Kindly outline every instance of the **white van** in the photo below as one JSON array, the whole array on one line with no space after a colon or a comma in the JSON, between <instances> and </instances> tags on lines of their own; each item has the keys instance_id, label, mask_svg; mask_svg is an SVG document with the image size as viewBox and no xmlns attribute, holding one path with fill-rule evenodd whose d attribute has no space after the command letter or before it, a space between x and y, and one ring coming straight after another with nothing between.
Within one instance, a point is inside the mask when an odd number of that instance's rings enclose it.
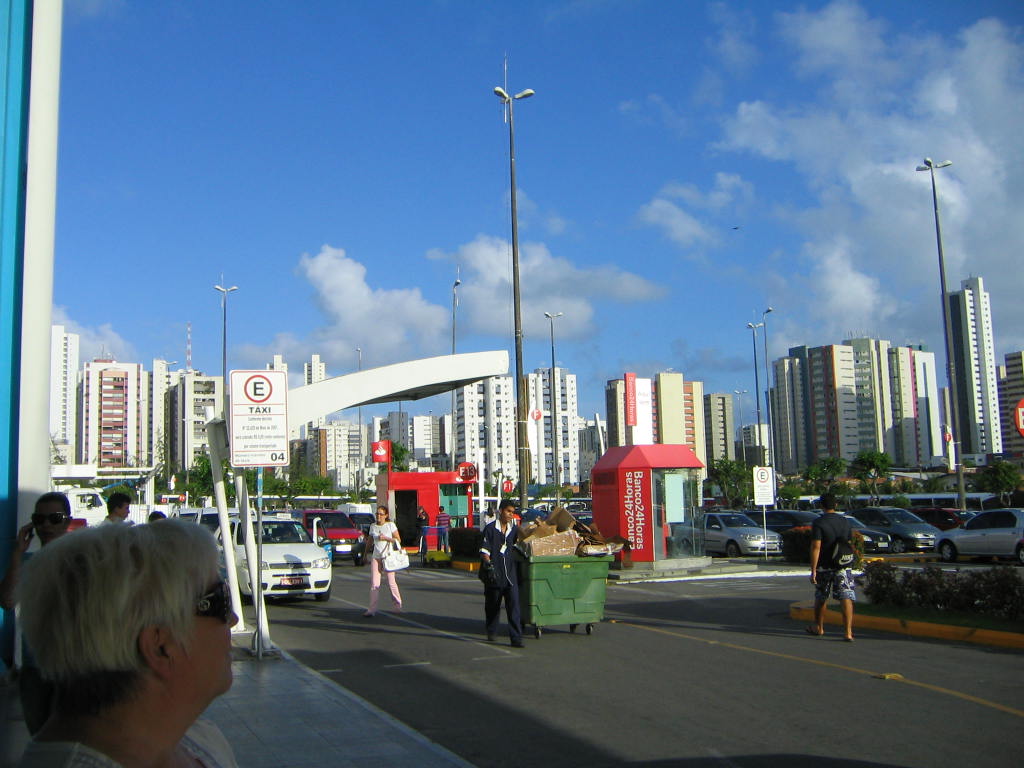
<instances>
[{"instance_id":1,"label":"white van","mask_svg":"<svg viewBox=\"0 0 1024 768\"><path fill-rule=\"evenodd\" d=\"M324 549L313 542L303 525L287 514L263 516L262 527L262 560L261 577L263 593L267 597L299 596L308 595L319 601L327 601L330 596L332 581L331 561ZM252 593L245 551L244 528L237 520L232 520L231 525L239 587L242 594L251 597ZM255 533L256 525L254 520L253 527Z\"/></svg>"}]
</instances>

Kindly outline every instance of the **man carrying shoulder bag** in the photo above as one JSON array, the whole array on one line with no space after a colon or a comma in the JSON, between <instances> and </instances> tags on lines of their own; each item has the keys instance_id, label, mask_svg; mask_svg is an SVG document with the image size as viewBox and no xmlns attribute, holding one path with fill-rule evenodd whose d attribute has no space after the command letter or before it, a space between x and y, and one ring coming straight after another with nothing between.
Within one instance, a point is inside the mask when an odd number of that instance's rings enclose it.
<instances>
[{"instance_id":1,"label":"man carrying shoulder bag","mask_svg":"<svg viewBox=\"0 0 1024 768\"><path fill-rule=\"evenodd\" d=\"M827 600L832 596L840 602L844 628L844 641L853 642L853 605L855 599L854 578L851 570L853 549L852 542L853 530L849 520L836 512L836 496L831 493L824 493L819 500L824 513L812 523L812 538L810 554L810 580L815 586L814 624L806 627L806 633L817 636L824 636L824 619Z\"/></svg>"}]
</instances>

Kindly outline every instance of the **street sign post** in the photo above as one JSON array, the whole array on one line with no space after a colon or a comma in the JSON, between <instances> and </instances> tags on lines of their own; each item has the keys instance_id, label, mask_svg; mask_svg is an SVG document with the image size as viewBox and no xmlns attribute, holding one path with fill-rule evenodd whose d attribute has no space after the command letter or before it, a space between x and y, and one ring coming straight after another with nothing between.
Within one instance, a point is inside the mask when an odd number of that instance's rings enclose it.
<instances>
[{"instance_id":1,"label":"street sign post","mask_svg":"<svg viewBox=\"0 0 1024 768\"><path fill-rule=\"evenodd\" d=\"M287 407L288 389L286 372L269 370L237 370L230 373L231 384L230 397L231 429L230 460L234 467L289 466Z\"/></svg>"},{"instance_id":2,"label":"street sign post","mask_svg":"<svg viewBox=\"0 0 1024 768\"><path fill-rule=\"evenodd\" d=\"M766 512L767 506L775 504L775 488L774 471L772 467L766 467L754 466L753 471L754 503L762 509L763 527L764 557L768 556L767 516Z\"/></svg>"},{"instance_id":3,"label":"street sign post","mask_svg":"<svg viewBox=\"0 0 1024 768\"><path fill-rule=\"evenodd\" d=\"M755 466L753 470L754 502L759 506L768 506L774 504L775 500L775 493L774 472L772 467L759 467Z\"/></svg>"}]
</instances>

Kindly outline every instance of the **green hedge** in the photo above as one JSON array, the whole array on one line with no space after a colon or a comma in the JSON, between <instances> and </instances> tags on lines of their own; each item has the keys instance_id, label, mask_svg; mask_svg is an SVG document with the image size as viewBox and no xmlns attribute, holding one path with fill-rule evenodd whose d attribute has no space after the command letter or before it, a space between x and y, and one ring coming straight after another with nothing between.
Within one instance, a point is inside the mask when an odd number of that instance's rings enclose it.
<instances>
[{"instance_id":1,"label":"green hedge","mask_svg":"<svg viewBox=\"0 0 1024 768\"><path fill-rule=\"evenodd\" d=\"M452 528L449 532L449 544L452 556L463 559L476 560L480 559L480 549L482 541L482 531L475 528Z\"/></svg>"},{"instance_id":2,"label":"green hedge","mask_svg":"<svg viewBox=\"0 0 1024 768\"><path fill-rule=\"evenodd\" d=\"M900 607L915 607L976 613L1008 620L1024 619L1024 581L1013 566L998 566L990 569L966 571L944 571L934 566L928 566L921 570L901 570L888 563L872 562L865 569L864 593L872 603Z\"/></svg>"},{"instance_id":3,"label":"green hedge","mask_svg":"<svg viewBox=\"0 0 1024 768\"><path fill-rule=\"evenodd\" d=\"M782 532L782 553L785 560L791 563L810 563L811 535L811 526L798 526ZM864 546L862 534L854 530L852 542L857 555L856 559L852 567L859 569L863 564Z\"/></svg>"}]
</instances>

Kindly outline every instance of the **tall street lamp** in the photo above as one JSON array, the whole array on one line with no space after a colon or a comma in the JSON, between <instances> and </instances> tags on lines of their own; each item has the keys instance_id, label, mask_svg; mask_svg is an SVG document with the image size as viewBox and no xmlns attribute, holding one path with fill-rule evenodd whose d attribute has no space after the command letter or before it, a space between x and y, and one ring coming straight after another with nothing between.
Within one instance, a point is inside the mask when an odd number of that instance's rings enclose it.
<instances>
[{"instance_id":1,"label":"tall street lamp","mask_svg":"<svg viewBox=\"0 0 1024 768\"><path fill-rule=\"evenodd\" d=\"M961 510L966 510L966 497L961 452L962 426L960 422L959 398L952 340L952 330L948 299L946 278L935 170L951 166L952 162L948 160L935 164L931 158L925 158L922 165L916 167L917 172L930 172L933 201L939 270L948 384L950 389L953 430L953 460L956 468L959 506Z\"/></svg>"},{"instance_id":2,"label":"tall street lamp","mask_svg":"<svg viewBox=\"0 0 1024 768\"><path fill-rule=\"evenodd\" d=\"M760 430L762 415L761 416L760 394L759 375L757 359L757 348L756 341L757 329L763 327L764 323L749 323L748 321L747 326L752 331L753 358L753 364L755 376L755 390L756 418L757 422L755 428L758 451L758 464L760 465L764 460L761 431Z\"/></svg>"},{"instance_id":3,"label":"tall street lamp","mask_svg":"<svg viewBox=\"0 0 1024 768\"><path fill-rule=\"evenodd\" d=\"M766 377L766 384L765 401L767 418L768 434L768 466L774 466L774 444L773 427L772 408L770 392L771 387L770 380L770 374L768 353L767 330L766 318L769 313L773 312L773 308L770 305L762 314L763 340L764 362Z\"/></svg>"},{"instance_id":4,"label":"tall street lamp","mask_svg":"<svg viewBox=\"0 0 1024 768\"><path fill-rule=\"evenodd\" d=\"M456 391L453 387L451 394L451 410L449 440L451 470L454 471L456 467L456 451L455 444L456 430L455 426L456 416ZM451 347L452 355L456 354L456 312L458 304L457 293L457 288L461 283L457 267L457 276L452 286L452 342Z\"/></svg>"},{"instance_id":5,"label":"tall street lamp","mask_svg":"<svg viewBox=\"0 0 1024 768\"><path fill-rule=\"evenodd\" d=\"M741 450L740 460L745 464L746 462L745 446L742 429L743 429L743 396L748 393L748 390L740 390L736 389L732 391L737 397L739 404L739 431Z\"/></svg>"},{"instance_id":6,"label":"tall street lamp","mask_svg":"<svg viewBox=\"0 0 1024 768\"><path fill-rule=\"evenodd\" d=\"M508 109L510 161L511 215L513 299L517 406L516 421L516 437L520 492L520 509L526 509L528 505L527 486L529 480L530 466L526 429L526 396L523 378L522 326L520 296L520 286L517 217L517 202L514 139L514 125L513 106L515 101L533 96L535 92L530 88L511 96L500 86L494 88L494 92Z\"/></svg>"},{"instance_id":7,"label":"tall street lamp","mask_svg":"<svg viewBox=\"0 0 1024 768\"><path fill-rule=\"evenodd\" d=\"M544 312L545 317L549 319L551 346L551 372L549 385L552 417L552 454L553 472L556 490L556 504L560 498L561 482L561 447L559 437L560 418L559 413L559 399L556 389L556 365L554 331L554 319L563 316L563 312L553 313Z\"/></svg>"},{"instance_id":8,"label":"tall street lamp","mask_svg":"<svg viewBox=\"0 0 1024 768\"><path fill-rule=\"evenodd\" d=\"M227 408L228 388L229 384L227 374L227 364L226 360L227 356L227 300L228 294L237 290L237 286L224 287L220 284L216 284L213 289L221 293L222 325L222 418L227 420ZM221 283L225 282L221 274Z\"/></svg>"}]
</instances>

